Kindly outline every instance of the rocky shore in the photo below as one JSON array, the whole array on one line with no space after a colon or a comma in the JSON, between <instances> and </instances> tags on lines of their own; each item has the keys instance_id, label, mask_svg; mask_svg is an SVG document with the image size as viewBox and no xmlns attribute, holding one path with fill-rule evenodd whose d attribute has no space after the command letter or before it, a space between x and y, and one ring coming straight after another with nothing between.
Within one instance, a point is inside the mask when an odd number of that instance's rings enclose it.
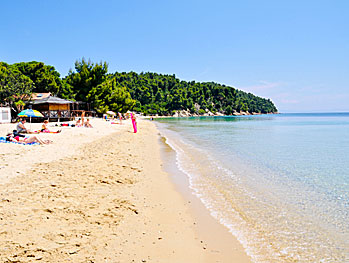
<instances>
[{"instance_id":1,"label":"rocky shore","mask_svg":"<svg viewBox=\"0 0 349 263\"><path fill-rule=\"evenodd\" d=\"M181 110L175 111L175 113L171 116L165 116L168 117L191 117L210 116L235 116L254 115L260 115L264 114L264 113L252 112L253 113L242 111L239 112L234 110L232 114L231 115L227 115L223 113L219 112L216 112L214 113L206 109L205 113L201 114L196 113L192 113L188 110ZM277 112L273 112L271 113L266 113L267 114L277 114ZM159 117L159 115L154 116L157 117Z\"/></svg>"}]
</instances>

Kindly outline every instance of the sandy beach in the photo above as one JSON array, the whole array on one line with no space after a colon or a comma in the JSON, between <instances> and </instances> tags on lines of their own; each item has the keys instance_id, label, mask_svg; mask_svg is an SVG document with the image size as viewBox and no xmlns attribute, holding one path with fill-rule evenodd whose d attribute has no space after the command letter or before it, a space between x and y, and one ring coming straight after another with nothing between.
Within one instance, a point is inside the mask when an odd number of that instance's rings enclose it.
<instances>
[{"instance_id":1,"label":"sandy beach","mask_svg":"<svg viewBox=\"0 0 349 263\"><path fill-rule=\"evenodd\" d=\"M250 262L242 247L225 228L212 219L197 200L188 193L184 195L172 181L170 175L164 171L164 161L161 152L160 136L153 122L139 119L139 133L133 134L131 122L126 122L122 125L114 125L99 119L92 119L93 128L63 128L60 134L39 134L38 136L52 140L53 144L32 146L0 143L0 262L7 262L244 262ZM0 129L1 136L14 129L15 125L1 124ZM33 131L39 124L32 124Z\"/></svg>"}]
</instances>

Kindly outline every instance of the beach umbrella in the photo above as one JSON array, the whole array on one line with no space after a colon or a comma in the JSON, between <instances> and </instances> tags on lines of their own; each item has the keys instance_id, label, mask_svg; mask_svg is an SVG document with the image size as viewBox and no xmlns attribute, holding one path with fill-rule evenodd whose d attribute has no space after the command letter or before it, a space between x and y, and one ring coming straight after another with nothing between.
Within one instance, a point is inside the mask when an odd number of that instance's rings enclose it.
<instances>
[{"instance_id":1,"label":"beach umbrella","mask_svg":"<svg viewBox=\"0 0 349 263\"><path fill-rule=\"evenodd\" d=\"M34 117L44 117L39 111L30 109L27 109L22 111L16 116L21 117L29 117L30 119L30 129L31 127L31 118Z\"/></svg>"}]
</instances>

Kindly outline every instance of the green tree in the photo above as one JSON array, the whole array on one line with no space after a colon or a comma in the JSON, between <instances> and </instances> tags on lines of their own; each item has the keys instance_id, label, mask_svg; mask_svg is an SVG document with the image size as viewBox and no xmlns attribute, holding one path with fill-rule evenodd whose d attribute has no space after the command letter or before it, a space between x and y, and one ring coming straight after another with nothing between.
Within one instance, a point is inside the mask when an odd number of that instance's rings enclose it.
<instances>
[{"instance_id":1,"label":"green tree","mask_svg":"<svg viewBox=\"0 0 349 263\"><path fill-rule=\"evenodd\" d=\"M55 95L59 94L62 88L62 81L59 72L57 72L53 66L46 65L42 62L31 61L33 62L26 62L16 63L12 65L17 68L21 73L28 77L33 81L35 86L32 92L50 92Z\"/></svg>"},{"instance_id":2,"label":"green tree","mask_svg":"<svg viewBox=\"0 0 349 263\"><path fill-rule=\"evenodd\" d=\"M51 92L63 98L91 103L98 112L104 112L110 109L116 111L124 111L132 109L149 114L170 114L174 111L189 109L192 113L196 112L203 113L207 109L216 112L230 114L236 111L244 111L266 113L277 112L277 109L271 100L256 96L219 83L209 82L181 81L174 75L161 74L148 72L138 74L134 72L116 72L112 74L107 74L108 66L106 62L94 63L83 59L75 62L75 71L70 70L67 77L61 79L58 72L52 66L48 66L41 62L16 63L13 67L3 63L2 77L0 81L2 81L1 96L10 100L10 94L27 94L28 90L40 92ZM24 87L22 91L17 93L13 91L15 85Z\"/></svg>"},{"instance_id":3,"label":"green tree","mask_svg":"<svg viewBox=\"0 0 349 263\"><path fill-rule=\"evenodd\" d=\"M227 115L231 115L233 112L232 107L229 105L228 105L225 110L225 114Z\"/></svg>"},{"instance_id":4,"label":"green tree","mask_svg":"<svg viewBox=\"0 0 349 263\"><path fill-rule=\"evenodd\" d=\"M71 89L73 93L73 97L78 101L91 102L90 97L88 99L87 96L91 90L104 82L107 78L108 65L106 62L102 63L102 62L96 64L85 60L83 57L82 60L75 62L75 73L71 69L68 74L65 80L68 85L70 85Z\"/></svg>"},{"instance_id":5,"label":"green tree","mask_svg":"<svg viewBox=\"0 0 349 263\"><path fill-rule=\"evenodd\" d=\"M73 87L68 83L67 83L66 79L63 79L62 82L62 86L57 96L61 97L65 99L71 100L75 100L75 98L76 94L73 91Z\"/></svg>"},{"instance_id":6,"label":"green tree","mask_svg":"<svg viewBox=\"0 0 349 263\"><path fill-rule=\"evenodd\" d=\"M104 82L91 90L86 99L93 101L93 105L99 113L104 113L109 110L115 111L116 112L120 112L124 113L131 109L135 105L136 101L132 99L130 94L127 90L125 86L120 86L115 79L111 79Z\"/></svg>"},{"instance_id":7,"label":"green tree","mask_svg":"<svg viewBox=\"0 0 349 263\"><path fill-rule=\"evenodd\" d=\"M24 104L23 99L25 98L29 98L31 94L34 87L34 84L31 79L21 73L17 68L2 62L0 62L0 102L7 104L18 112L23 109Z\"/></svg>"}]
</instances>

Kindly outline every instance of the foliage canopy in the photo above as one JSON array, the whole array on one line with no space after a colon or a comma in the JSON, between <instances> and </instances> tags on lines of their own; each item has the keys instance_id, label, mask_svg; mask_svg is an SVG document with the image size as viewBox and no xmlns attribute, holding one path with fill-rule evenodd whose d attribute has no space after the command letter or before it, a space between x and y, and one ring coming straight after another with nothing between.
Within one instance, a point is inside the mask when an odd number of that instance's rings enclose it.
<instances>
[{"instance_id":1,"label":"foliage canopy","mask_svg":"<svg viewBox=\"0 0 349 263\"><path fill-rule=\"evenodd\" d=\"M34 83L31 79L20 72L15 66L7 64L3 62L0 62L0 102L7 104L11 107L19 111L23 108L24 104L23 100L25 97L29 97L32 92L34 88Z\"/></svg>"},{"instance_id":2,"label":"foliage canopy","mask_svg":"<svg viewBox=\"0 0 349 263\"><path fill-rule=\"evenodd\" d=\"M63 80L53 66L46 65L41 62L23 62L9 65L0 61L0 100L5 102L20 103L19 94L29 94L33 92L50 92L63 98L91 103L92 107L99 113L104 113L109 110L120 112L131 110L148 114L171 115L174 111L185 110L193 114L203 114L209 111L213 113L219 113L230 115L236 112L265 113L277 112L276 108L270 99L263 98L236 89L232 87L212 82L181 81L174 75L161 74L148 72L144 73L127 72L108 74L108 66L107 62L94 63L83 58L75 62L75 71L71 70Z\"/></svg>"}]
</instances>

